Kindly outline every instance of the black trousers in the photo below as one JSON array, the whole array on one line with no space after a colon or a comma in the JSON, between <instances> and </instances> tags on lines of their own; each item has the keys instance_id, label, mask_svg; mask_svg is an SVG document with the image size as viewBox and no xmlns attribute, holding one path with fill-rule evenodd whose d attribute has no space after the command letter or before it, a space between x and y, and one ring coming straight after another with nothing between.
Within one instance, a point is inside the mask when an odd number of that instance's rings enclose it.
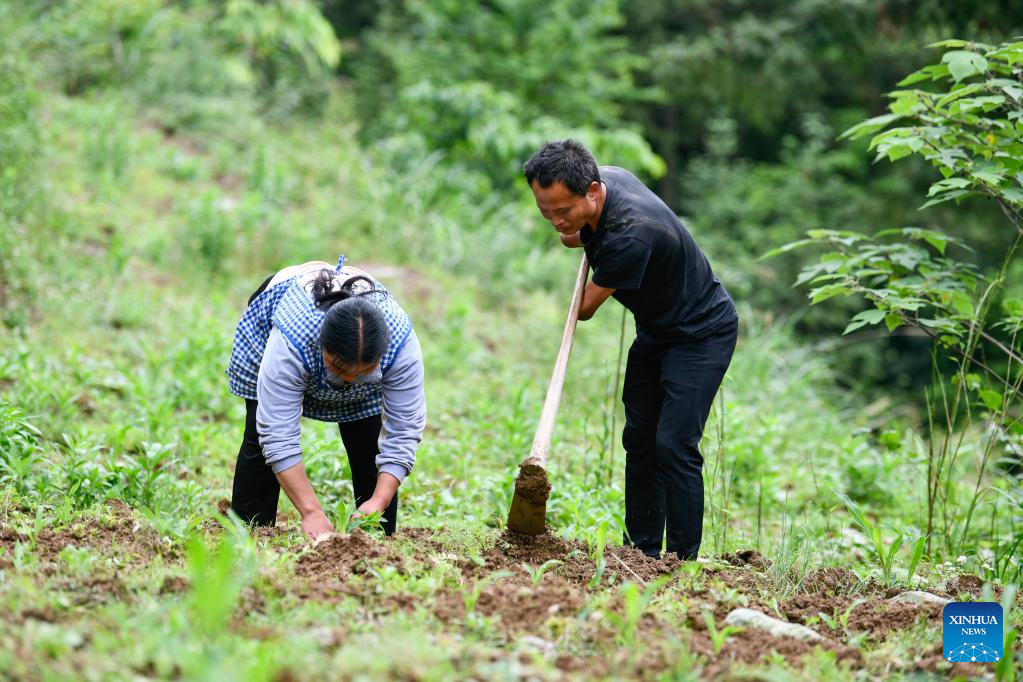
<instances>
[{"instance_id":1,"label":"black trousers","mask_svg":"<svg viewBox=\"0 0 1023 682\"><path fill-rule=\"evenodd\" d=\"M266 464L258 439L256 424L257 401L246 400L246 419L244 435L239 452L234 476L231 507L240 518L247 523L264 526L275 526L280 486L270 466ZM382 423L380 414L364 419L338 423L341 438L347 453L352 474L355 502L357 506L371 498L377 482L376 456L379 452L378 441ZM383 514L383 525L386 535L395 533L398 498L397 493Z\"/></svg>"},{"instance_id":2,"label":"black trousers","mask_svg":"<svg viewBox=\"0 0 1023 682\"><path fill-rule=\"evenodd\" d=\"M625 488L625 541L651 556L658 556L666 538L666 552L676 552L682 560L696 559L701 544L704 502L703 459L698 447L713 401L733 355L738 329L737 321L702 339L667 343L635 340L629 352L623 391L626 420L622 440L626 455Z\"/></svg>"},{"instance_id":3,"label":"black trousers","mask_svg":"<svg viewBox=\"0 0 1023 682\"><path fill-rule=\"evenodd\" d=\"M256 422L257 400L246 400L246 417L243 438L238 454L233 483L231 508L246 523L265 526L275 526L280 486L270 466L266 464L258 438ZM375 461L379 450L379 439L382 423L380 414L363 419L338 424L342 442L347 453L352 474L356 507L371 498L376 486L377 472ZM383 526L387 536L395 533L398 501L397 492L383 514ZM266 278L249 299L249 304L268 287L271 276Z\"/></svg>"}]
</instances>

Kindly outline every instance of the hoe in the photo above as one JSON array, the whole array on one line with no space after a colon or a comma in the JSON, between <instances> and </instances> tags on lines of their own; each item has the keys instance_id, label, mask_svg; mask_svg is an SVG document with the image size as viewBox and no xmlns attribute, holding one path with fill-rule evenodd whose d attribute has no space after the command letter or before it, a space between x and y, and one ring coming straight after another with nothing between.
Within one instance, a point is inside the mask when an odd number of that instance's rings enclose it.
<instances>
[{"instance_id":1,"label":"hoe","mask_svg":"<svg viewBox=\"0 0 1023 682\"><path fill-rule=\"evenodd\" d=\"M559 406L588 269L587 258L583 255L559 351L547 392L530 454L520 465L507 525L511 531L531 535L539 535L545 531L546 504L551 488L546 469L555 419Z\"/></svg>"}]
</instances>

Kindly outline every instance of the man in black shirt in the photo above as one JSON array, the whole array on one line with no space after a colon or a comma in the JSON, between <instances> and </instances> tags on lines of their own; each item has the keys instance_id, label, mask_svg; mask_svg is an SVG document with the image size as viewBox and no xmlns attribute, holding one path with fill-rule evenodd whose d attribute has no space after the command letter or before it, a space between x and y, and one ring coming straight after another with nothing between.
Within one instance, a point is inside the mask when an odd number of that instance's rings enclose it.
<instances>
[{"instance_id":1,"label":"man in black shirt","mask_svg":"<svg viewBox=\"0 0 1023 682\"><path fill-rule=\"evenodd\" d=\"M656 557L665 548L686 560L695 559L701 543L704 494L701 456L698 446L714 398L730 362L737 338L738 318L734 304L691 235L675 214L631 173L618 167L598 167L591 153L574 139L545 143L524 166L524 174L544 218L551 222L566 247L584 247L593 274L584 291L578 319L589 320L606 299L613 296L636 316L637 337L630 348L623 391L626 419L622 440L626 453L625 492L625 541Z\"/></svg>"}]
</instances>

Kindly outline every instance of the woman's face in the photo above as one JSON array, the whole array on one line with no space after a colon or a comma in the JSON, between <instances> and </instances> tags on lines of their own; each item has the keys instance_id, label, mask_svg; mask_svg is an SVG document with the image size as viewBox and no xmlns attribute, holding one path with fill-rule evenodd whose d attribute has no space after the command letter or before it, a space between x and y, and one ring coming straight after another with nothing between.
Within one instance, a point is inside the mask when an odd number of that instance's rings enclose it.
<instances>
[{"instance_id":1,"label":"woman's face","mask_svg":"<svg viewBox=\"0 0 1023 682\"><path fill-rule=\"evenodd\" d=\"M351 365L340 360L326 351L322 352L326 369L331 376L344 383L350 383L361 377L372 373L379 366L379 361L361 365Z\"/></svg>"}]
</instances>

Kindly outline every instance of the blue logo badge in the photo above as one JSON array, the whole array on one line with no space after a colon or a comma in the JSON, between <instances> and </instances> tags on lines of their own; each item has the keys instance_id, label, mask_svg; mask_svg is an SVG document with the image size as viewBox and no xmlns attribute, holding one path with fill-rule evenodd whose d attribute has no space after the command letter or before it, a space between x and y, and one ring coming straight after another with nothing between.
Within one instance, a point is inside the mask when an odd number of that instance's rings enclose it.
<instances>
[{"instance_id":1,"label":"blue logo badge","mask_svg":"<svg viewBox=\"0 0 1023 682\"><path fill-rule=\"evenodd\" d=\"M995 662L1001 659L1003 641L1003 613L1001 605L995 602L950 602L943 607L943 643L944 657L951 662Z\"/></svg>"}]
</instances>

